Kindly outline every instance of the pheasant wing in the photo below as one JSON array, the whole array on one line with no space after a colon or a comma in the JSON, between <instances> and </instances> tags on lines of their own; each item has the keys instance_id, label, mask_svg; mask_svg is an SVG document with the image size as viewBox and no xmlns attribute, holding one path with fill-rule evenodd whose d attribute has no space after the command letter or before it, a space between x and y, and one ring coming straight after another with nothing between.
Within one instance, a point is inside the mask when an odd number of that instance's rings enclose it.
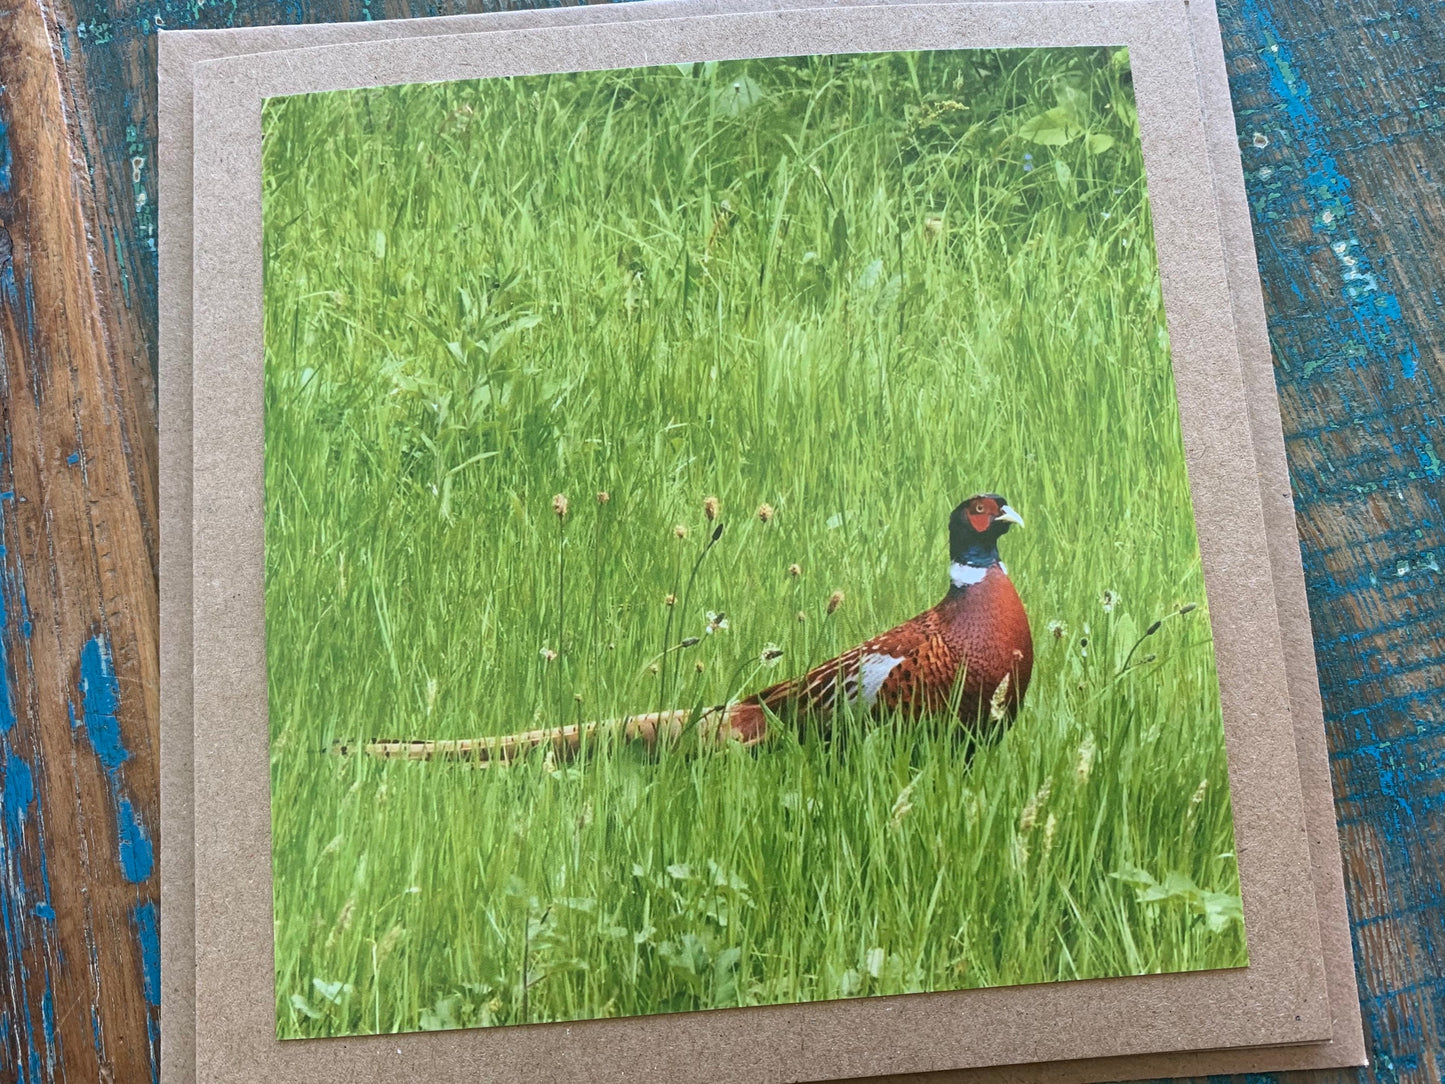
<instances>
[{"instance_id":1,"label":"pheasant wing","mask_svg":"<svg viewBox=\"0 0 1445 1084\"><path fill-rule=\"evenodd\" d=\"M781 682L757 694L757 701L774 712L789 710L802 714L828 714L844 703L866 711L881 706L891 708L914 704L921 706L935 701L929 687L937 683L942 689L941 699L945 702L952 683L947 662L948 651L935 614L930 610L812 669L799 678Z\"/></svg>"}]
</instances>

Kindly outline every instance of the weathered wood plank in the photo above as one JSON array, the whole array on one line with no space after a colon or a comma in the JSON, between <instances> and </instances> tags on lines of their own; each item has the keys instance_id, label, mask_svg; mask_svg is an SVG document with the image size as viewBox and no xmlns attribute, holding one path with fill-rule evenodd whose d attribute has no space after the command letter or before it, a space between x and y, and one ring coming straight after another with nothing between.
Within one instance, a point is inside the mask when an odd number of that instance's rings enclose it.
<instances>
[{"instance_id":1,"label":"weathered wood plank","mask_svg":"<svg viewBox=\"0 0 1445 1084\"><path fill-rule=\"evenodd\" d=\"M1441 788L1445 729L1445 509L1445 441L1440 394L1445 385L1445 267L1438 258L1445 225L1445 6L1329 0L1321 5L1279 0L1226 0L1222 15L1281 398L1329 734L1367 1034L1376 1061L1370 1079L1437 1082L1445 1072L1445 979L1439 963L1445 914L1445 807Z\"/></svg>"},{"instance_id":2,"label":"weathered wood plank","mask_svg":"<svg viewBox=\"0 0 1445 1084\"><path fill-rule=\"evenodd\" d=\"M0 344L4 442L0 449L0 585L0 743L4 879L0 892L7 965L0 996L0 1077L28 1081L75 1079L139 1081L151 1076L157 1055L158 938L155 863L157 706L154 441L148 368L110 294L114 278L92 231L104 218L100 187L75 168L83 132L54 58L52 27L39 3L21 0L0 14L0 70L4 71L0 137Z\"/></svg>"},{"instance_id":3,"label":"weathered wood plank","mask_svg":"<svg viewBox=\"0 0 1445 1084\"><path fill-rule=\"evenodd\" d=\"M450 13L494 4L243 0L223 6L155 2L0 0L0 115L10 127L0 158L0 219L13 237L14 261L0 264L7 444L0 459L0 527L3 531L0 733L6 975L0 982L1 1076L33 1081L70 1077L139 1080L151 1069L146 955L153 876L127 881L116 827L122 799L139 815L152 848L155 804L153 434L148 418L155 332L154 29ZM1435 961L1445 929L1442 747L1445 743L1445 607L1440 600L1445 548L1445 444L1439 399L1445 350L1441 245L1445 238L1445 3L1372 3L1365 0L1222 0L1221 9L1276 358L1332 748L1373 1070L1328 1078L1435 1082L1445 1076L1445 978ZM112 773L99 751L115 761L114 732L130 756ZM103 1043L91 1044L89 1005L96 1005ZM126 860L140 873L138 835Z\"/></svg>"}]
</instances>

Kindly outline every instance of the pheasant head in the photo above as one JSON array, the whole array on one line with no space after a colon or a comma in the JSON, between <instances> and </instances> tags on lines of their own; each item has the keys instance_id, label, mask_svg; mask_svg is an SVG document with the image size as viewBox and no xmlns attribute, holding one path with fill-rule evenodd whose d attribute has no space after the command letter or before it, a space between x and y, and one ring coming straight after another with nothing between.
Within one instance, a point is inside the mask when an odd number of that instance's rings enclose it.
<instances>
[{"instance_id":1,"label":"pheasant head","mask_svg":"<svg viewBox=\"0 0 1445 1084\"><path fill-rule=\"evenodd\" d=\"M954 509L949 522L950 548L950 575L954 588L962 588L979 581L989 568L999 564L998 539L1012 526L1023 527L1023 519L1010 506L1005 498L998 494L978 494L968 498Z\"/></svg>"}]
</instances>

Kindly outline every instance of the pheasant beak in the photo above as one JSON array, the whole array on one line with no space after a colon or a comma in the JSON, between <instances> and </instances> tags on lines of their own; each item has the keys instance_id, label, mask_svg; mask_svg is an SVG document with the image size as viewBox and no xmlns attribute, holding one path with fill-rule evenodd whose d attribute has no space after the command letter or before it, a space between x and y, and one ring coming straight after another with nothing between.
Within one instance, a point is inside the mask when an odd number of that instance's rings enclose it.
<instances>
[{"instance_id":1,"label":"pheasant beak","mask_svg":"<svg viewBox=\"0 0 1445 1084\"><path fill-rule=\"evenodd\" d=\"M1008 505L1006 504L1001 506L1000 512L995 517L995 522L1011 524L1023 529L1024 523L1022 517Z\"/></svg>"}]
</instances>

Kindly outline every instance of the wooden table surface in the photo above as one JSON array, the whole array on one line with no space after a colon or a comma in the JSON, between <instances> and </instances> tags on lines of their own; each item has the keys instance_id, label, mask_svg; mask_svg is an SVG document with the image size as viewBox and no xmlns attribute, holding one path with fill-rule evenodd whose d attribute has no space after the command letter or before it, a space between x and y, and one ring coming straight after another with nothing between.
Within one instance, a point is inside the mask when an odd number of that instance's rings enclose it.
<instances>
[{"instance_id":1,"label":"wooden table surface","mask_svg":"<svg viewBox=\"0 0 1445 1084\"><path fill-rule=\"evenodd\" d=\"M158 1060L157 687L155 62L157 29L457 13L485 5L423 0L0 0L0 439L0 926L0 1081L142 1081L156 1077ZM1445 0L1222 0L1221 15L1274 352L1331 747L1336 798L1372 1069L1307 1079L1439 1082L1445 1069L1445 701L1445 433L1440 396L1445 363Z\"/></svg>"}]
</instances>

